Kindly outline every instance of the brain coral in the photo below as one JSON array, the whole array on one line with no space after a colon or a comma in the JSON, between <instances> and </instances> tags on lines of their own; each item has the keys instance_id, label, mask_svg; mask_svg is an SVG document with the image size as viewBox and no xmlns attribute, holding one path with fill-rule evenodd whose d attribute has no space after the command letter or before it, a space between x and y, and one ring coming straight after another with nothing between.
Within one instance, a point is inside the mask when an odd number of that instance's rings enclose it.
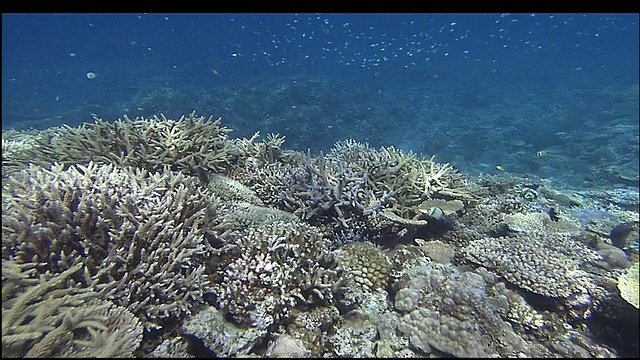
<instances>
[{"instance_id":1,"label":"brain coral","mask_svg":"<svg viewBox=\"0 0 640 360\"><path fill-rule=\"evenodd\" d=\"M340 257L342 266L346 271L347 285L360 287L367 292L386 291L390 275L391 262L381 247L375 245L369 242L354 242L341 246L337 251Z\"/></svg>"}]
</instances>

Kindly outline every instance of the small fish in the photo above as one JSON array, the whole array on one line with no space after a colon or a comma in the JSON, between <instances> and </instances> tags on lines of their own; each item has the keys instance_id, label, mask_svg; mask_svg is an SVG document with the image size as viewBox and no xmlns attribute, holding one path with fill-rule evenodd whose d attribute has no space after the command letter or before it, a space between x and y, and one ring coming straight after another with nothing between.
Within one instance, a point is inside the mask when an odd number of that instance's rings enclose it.
<instances>
[{"instance_id":1,"label":"small fish","mask_svg":"<svg viewBox=\"0 0 640 360\"><path fill-rule=\"evenodd\" d=\"M433 207L428 209L426 215L431 218L435 220L442 221L445 216L443 210L438 207Z\"/></svg>"},{"instance_id":2,"label":"small fish","mask_svg":"<svg viewBox=\"0 0 640 360\"><path fill-rule=\"evenodd\" d=\"M91 80L96 78L97 76L97 74L93 72L89 71L91 72L87 72L86 75L87 79Z\"/></svg>"},{"instance_id":3,"label":"small fish","mask_svg":"<svg viewBox=\"0 0 640 360\"><path fill-rule=\"evenodd\" d=\"M203 185L207 185L209 182L209 174L208 170L203 167L198 165L198 166L195 167L196 174L199 179L202 183Z\"/></svg>"},{"instance_id":4,"label":"small fish","mask_svg":"<svg viewBox=\"0 0 640 360\"><path fill-rule=\"evenodd\" d=\"M504 167L500 165L498 165L494 168L496 168L496 170L501 171L505 171Z\"/></svg>"},{"instance_id":5,"label":"small fish","mask_svg":"<svg viewBox=\"0 0 640 360\"><path fill-rule=\"evenodd\" d=\"M539 151L536 153L536 157L541 158L548 156L548 152L547 152L543 150L544 151Z\"/></svg>"},{"instance_id":6,"label":"small fish","mask_svg":"<svg viewBox=\"0 0 640 360\"><path fill-rule=\"evenodd\" d=\"M553 207L551 207L547 212L548 215L551 220L555 222L558 222L560 218Z\"/></svg>"}]
</instances>

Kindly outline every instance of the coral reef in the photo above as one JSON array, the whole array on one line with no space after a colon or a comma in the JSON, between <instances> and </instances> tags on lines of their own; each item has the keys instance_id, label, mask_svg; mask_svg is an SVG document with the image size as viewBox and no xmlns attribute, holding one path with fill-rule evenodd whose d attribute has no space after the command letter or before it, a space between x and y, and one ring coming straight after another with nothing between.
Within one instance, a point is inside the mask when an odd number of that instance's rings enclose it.
<instances>
[{"instance_id":1,"label":"coral reef","mask_svg":"<svg viewBox=\"0 0 640 360\"><path fill-rule=\"evenodd\" d=\"M284 137L277 134L230 139L219 121L190 115L174 120L161 117L118 120L112 123L98 119L79 128L63 127L37 132L3 134L2 208L3 356L147 356L166 357L236 356L393 357L430 356L614 356L633 353L633 342L623 335L606 337L618 320L635 323L623 313L637 307L637 253L633 247L636 231L630 231L628 245L618 248L610 244L611 218L596 224L583 214L605 211L586 193L573 195L581 201L571 201L549 187L549 182L506 175L472 179L445 164L391 147L375 148L351 140L339 141L325 156L283 149ZM617 222L637 223L631 192L605 194L626 199L605 208ZM550 206L558 213L558 222L548 216ZM600 333L590 327L603 325Z\"/></svg>"}]
</instances>

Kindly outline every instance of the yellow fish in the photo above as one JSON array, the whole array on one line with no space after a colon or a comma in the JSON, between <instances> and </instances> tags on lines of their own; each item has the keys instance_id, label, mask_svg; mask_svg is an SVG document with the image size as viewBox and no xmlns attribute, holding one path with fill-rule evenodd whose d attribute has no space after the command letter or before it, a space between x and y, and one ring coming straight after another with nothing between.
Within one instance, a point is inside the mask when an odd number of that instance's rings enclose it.
<instances>
[{"instance_id":1,"label":"yellow fish","mask_svg":"<svg viewBox=\"0 0 640 360\"><path fill-rule=\"evenodd\" d=\"M536 157L540 158L548 156L548 152L547 152L543 150L544 151L539 151L536 153Z\"/></svg>"},{"instance_id":2,"label":"yellow fish","mask_svg":"<svg viewBox=\"0 0 640 360\"><path fill-rule=\"evenodd\" d=\"M504 167L500 165L498 165L494 168L496 168L496 170L501 171L505 171Z\"/></svg>"}]
</instances>

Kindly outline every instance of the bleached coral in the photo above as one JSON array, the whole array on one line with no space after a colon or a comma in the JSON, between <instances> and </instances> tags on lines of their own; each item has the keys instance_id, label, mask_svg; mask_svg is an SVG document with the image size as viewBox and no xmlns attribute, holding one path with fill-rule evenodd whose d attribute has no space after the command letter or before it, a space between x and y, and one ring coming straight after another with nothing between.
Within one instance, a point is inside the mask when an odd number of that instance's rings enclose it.
<instances>
[{"instance_id":1,"label":"bleached coral","mask_svg":"<svg viewBox=\"0 0 640 360\"><path fill-rule=\"evenodd\" d=\"M267 351L266 356L270 358L306 358L310 357L310 353L301 341L290 336L285 334L279 336L272 342Z\"/></svg>"}]
</instances>

